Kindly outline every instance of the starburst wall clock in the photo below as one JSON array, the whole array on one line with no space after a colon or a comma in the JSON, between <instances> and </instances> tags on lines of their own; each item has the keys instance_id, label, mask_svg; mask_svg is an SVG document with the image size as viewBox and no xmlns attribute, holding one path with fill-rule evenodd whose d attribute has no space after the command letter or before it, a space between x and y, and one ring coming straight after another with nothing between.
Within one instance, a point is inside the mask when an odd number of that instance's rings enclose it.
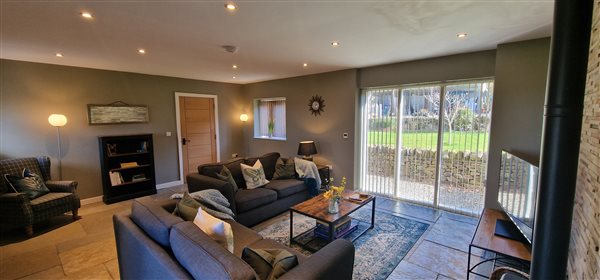
<instances>
[{"instance_id":1,"label":"starburst wall clock","mask_svg":"<svg viewBox=\"0 0 600 280\"><path fill-rule=\"evenodd\" d=\"M309 111L315 116L320 115L324 110L325 105L324 102L325 102L323 98L322 97L318 95L314 95L309 99L308 108L309 106Z\"/></svg>"}]
</instances>

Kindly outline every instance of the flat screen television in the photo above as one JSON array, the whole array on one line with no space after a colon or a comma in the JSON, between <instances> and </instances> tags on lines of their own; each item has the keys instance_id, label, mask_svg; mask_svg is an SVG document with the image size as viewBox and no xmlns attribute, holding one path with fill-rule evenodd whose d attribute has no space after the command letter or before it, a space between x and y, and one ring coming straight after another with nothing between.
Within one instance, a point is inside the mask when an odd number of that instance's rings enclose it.
<instances>
[{"instance_id":1,"label":"flat screen television","mask_svg":"<svg viewBox=\"0 0 600 280\"><path fill-rule=\"evenodd\" d=\"M530 243L532 244L537 194L538 180L538 176L539 172L538 167L508 152L503 150L501 157L501 163L499 183L498 200L503 210L509 217L511 221L505 221L497 220L495 234L501 236Z\"/></svg>"}]
</instances>

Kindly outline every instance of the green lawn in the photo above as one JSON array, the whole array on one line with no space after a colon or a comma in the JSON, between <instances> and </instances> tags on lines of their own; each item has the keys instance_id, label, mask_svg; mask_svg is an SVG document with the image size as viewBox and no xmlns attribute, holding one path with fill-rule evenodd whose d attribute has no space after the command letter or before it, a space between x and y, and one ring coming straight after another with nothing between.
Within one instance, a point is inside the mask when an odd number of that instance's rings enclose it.
<instances>
[{"instance_id":1,"label":"green lawn","mask_svg":"<svg viewBox=\"0 0 600 280\"><path fill-rule=\"evenodd\" d=\"M443 140L444 150L465 151L487 151L489 138L489 134L484 132L454 132L450 135L447 131L443 136ZM431 132L412 132L410 133L402 133L402 148L419 148L435 150L437 145L437 133ZM368 141L370 145L396 145L396 132L370 132Z\"/></svg>"}]
</instances>

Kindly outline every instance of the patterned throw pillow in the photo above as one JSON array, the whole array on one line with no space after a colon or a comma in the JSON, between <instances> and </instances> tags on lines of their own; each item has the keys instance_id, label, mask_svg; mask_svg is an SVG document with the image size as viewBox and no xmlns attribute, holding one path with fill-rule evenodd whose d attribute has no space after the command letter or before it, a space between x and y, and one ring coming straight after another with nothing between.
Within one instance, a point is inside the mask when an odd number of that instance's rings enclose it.
<instances>
[{"instance_id":1,"label":"patterned throw pillow","mask_svg":"<svg viewBox=\"0 0 600 280\"><path fill-rule=\"evenodd\" d=\"M242 259L251 266L256 273L259 279L264 280L273 280L281 277L293 268L298 265L297 257L286 250L278 249L255 249L244 247L242 254Z\"/></svg>"},{"instance_id":2,"label":"patterned throw pillow","mask_svg":"<svg viewBox=\"0 0 600 280\"><path fill-rule=\"evenodd\" d=\"M295 169L294 158L292 157L288 159L280 158L278 159L275 166L275 172L273 176L273 179L291 179L295 178Z\"/></svg>"},{"instance_id":3,"label":"patterned throw pillow","mask_svg":"<svg viewBox=\"0 0 600 280\"><path fill-rule=\"evenodd\" d=\"M25 193L30 199L34 199L38 197L42 196L50 192L50 191L44 183L43 179L40 175L30 172L26 167L23 171L21 176L16 176L8 174L5 174L4 177L8 184L12 187L15 192L21 193Z\"/></svg>"},{"instance_id":4,"label":"patterned throw pillow","mask_svg":"<svg viewBox=\"0 0 600 280\"><path fill-rule=\"evenodd\" d=\"M247 189L254 189L265 185L270 182L267 180L260 160L257 160L253 166L251 166L241 163L241 167L244 178L246 182Z\"/></svg>"},{"instance_id":5,"label":"patterned throw pillow","mask_svg":"<svg viewBox=\"0 0 600 280\"><path fill-rule=\"evenodd\" d=\"M238 187L236 182L235 181L231 172L226 166L223 166L223 167L220 173L216 173L217 178L224 181L229 182L233 187L234 193L238 191Z\"/></svg>"}]
</instances>

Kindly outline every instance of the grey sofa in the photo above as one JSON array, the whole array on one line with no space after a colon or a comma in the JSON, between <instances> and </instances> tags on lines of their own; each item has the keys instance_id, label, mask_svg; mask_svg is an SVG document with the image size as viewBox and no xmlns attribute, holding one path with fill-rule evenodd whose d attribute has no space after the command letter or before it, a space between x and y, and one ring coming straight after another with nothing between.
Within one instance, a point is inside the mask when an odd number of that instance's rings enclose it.
<instances>
[{"instance_id":1,"label":"grey sofa","mask_svg":"<svg viewBox=\"0 0 600 280\"><path fill-rule=\"evenodd\" d=\"M306 200L310 197L308 186L302 180L294 179L273 180L276 162L280 155L279 153L275 152L258 157L248 158L237 158L227 162L201 165L198 168L198 173L191 173L186 176L189 192L193 192L208 189L217 189L229 200L232 210L236 216L236 221L246 226L251 226L277 215L287 210L292 206ZM264 170L266 178L271 182L265 186L254 189L246 189L246 184L242 174L240 163L252 165L257 161L255 160L260 160ZM239 189L236 193L231 184L217 178L216 174L220 172L224 165L230 170Z\"/></svg>"},{"instance_id":2,"label":"grey sofa","mask_svg":"<svg viewBox=\"0 0 600 280\"><path fill-rule=\"evenodd\" d=\"M29 236L33 235L33 224L71 211L74 220L79 219L78 210L80 207L80 200L76 192L78 184L76 181L52 181L50 174L50 158L46 156L34 157L0 160L0 177L5 174L20 175L25 167L32 172L41 176L51 193L49 193L31 200L23 193L15 193L8 184L3 177L0 180L0 224L7 224L15 226L23 226L27 235Z\"/></svg>"},{"instance_id":3,"label":"grey sofa","mask_svg":"<svg viewBox=\"0 0 600 280\"><path fill-rule=\"evenodd\" d=\"M240 258L243 247L278 249L284 249L298 256L299 265L283 275L282 279L352 279L354 256L354 245L346 240L336 240L310 256L305 256L294 250L272 240L264 239L256 232L232 220L227 220L233 230L235 250L233 254L213 240L192 223L171 214L177 201L169 200L154 201L146 198L133 201L131 214L121 213L113 216L114 226L121 279L257 279L251 267Z\"/></svg>"}]
</instances>

